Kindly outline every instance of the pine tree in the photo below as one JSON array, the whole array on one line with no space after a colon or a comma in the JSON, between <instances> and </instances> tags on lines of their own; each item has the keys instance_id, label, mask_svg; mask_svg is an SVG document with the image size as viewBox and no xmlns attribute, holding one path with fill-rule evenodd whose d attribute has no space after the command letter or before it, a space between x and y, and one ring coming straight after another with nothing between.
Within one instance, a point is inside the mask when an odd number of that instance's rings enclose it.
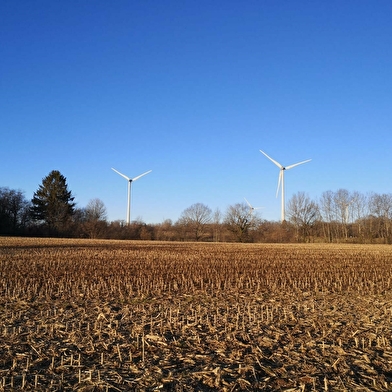
<instances>
[{"instance_id":1,"label":"pine tree","mask_svg":"<svg viewBox=\"0 0 392 392\"><path fill-rule=\"evenodd\" d=\"M34 194L32 201L32 206L31 210L33 219L46 224L51 232L56 232L60 234L65 231L66 226L73 214L75 205L73 202L74 198L68 188L65 177L58 170L53 170L42 180L42 184Z\"/></svg>"}]
</instances>

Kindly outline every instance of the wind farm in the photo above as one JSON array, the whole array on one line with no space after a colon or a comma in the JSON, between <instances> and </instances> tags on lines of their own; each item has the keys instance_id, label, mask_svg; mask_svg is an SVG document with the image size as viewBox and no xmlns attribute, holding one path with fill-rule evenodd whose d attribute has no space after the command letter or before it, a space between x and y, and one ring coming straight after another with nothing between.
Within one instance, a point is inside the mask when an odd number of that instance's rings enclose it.
<instances>
[{"instance_id":1,"label":"wind farm","mask_svg":"<svg viewBox=\"0 0 392 392\"><path fill-rule=\"evenodd\" d=\"M127 211L126 224L129 225L131 221L131 183L135 181L149 173L153 171L151 170L150 170L139 175L133 178L131 178L127 176L113 168L110 168L128 181L128 185L127 202Z\"/></svg>"},{"instance_id":2,"label":"wind farm","mask_svg":"<svg viewBox=\"0 0 392 392\"><path fill-rule=\"evenodd\" d=\"M264 152L261 149L260 152L276 165L279 169L280 170L278 180L278 185L276 193L276 197L278 196L279 190L281 186L281 222L283 223L285 220L285 193L284 176L284 172L299 165L300 165L308 162L312 160L310 159L293 164L288 166L284 166L272 158Z\"/></svg>"},{"instance_id":3,"label":"wind farm","mask_svg":"<svg viewBox=\"0 0 392 392\"><path fill-rule=\"evenodd\" d=\"M281 188L281 223L285 222L285 191L284 172L295 167L306 163L311 161L311 159L304 160L287 166L284 166L260 149L259 151L279 168L278 184L276 193L276 197L278 197L279 191ZM147 171L137 176L132 178L127 176L114 168L110 168L115 172L121 176L128 181L127 202L127 208L126 223L128 226L131 222L131 186L133 182L150 173L152 170ZM256 209L257 210L264 208L265 207L254 207L244 196L244 199L249 207L249 214L252 215Z\"/></svg>"}]
</instances>

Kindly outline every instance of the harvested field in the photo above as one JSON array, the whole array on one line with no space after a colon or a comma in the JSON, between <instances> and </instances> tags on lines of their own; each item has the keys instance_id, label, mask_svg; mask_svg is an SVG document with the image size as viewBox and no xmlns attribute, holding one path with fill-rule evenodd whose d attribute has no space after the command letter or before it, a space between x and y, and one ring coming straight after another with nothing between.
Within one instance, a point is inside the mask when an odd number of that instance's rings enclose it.
<instances>
[{"instance_id":1,"label":"harvested field","mask_svg":"<svg viewBox=\"0 0 392 392\"><path fill-rule=\"evenodd\" d=\"M242 391L392 391L392 246L335 245L215 244L0 238L0 391L22 390L29 391Z\"/></svg>"}]
</instances>

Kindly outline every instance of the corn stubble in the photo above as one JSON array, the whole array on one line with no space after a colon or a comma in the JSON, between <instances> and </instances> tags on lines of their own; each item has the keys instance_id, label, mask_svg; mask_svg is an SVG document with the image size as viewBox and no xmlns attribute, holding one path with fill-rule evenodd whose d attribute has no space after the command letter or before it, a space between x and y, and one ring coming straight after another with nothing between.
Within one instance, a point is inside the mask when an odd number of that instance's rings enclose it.
<instances>
[{"instance_id":1,"label":"corn stubble","mask_svg":"<svg viewBox=\"0 0 392 392\"><path fill-rule=\"evenodd\" d=\"M57 391L249 391L253 390L320 391L392 391L392 337L391 332L392 300L392 248L387 246L226 244L208 244L0 238L0 390Z\"/></svg>"}]
</instances>

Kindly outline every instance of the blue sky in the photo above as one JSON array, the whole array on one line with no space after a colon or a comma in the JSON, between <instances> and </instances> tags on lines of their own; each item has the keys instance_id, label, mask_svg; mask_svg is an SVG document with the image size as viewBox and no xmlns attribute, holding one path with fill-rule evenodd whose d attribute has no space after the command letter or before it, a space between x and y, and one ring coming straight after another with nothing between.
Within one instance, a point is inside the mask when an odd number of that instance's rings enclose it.
<instances>
[{"instance_id":1,"label":"blue sky","mask_svg":"<svg viewBox=\"0 0 392 392\"><path fill-rule=\"evenodd\" d=\"M199 202L224 212L228 206L248 199L255 206L264 206L260 217L270 220L280 220L280 199L275 197L279 171L259 150L285 165L312 158L311 162L286 172L286 200L300 190L317 200L323 192L343 188L350 191L392 193L391 173L392 161L392 4L391 0L301 1L203 1L138 1L24 1L3 0L0 4L0 186L23 190L29 200L49 171L56 169L64 175L79 207L84 207L93 197L104 201L110 220L126 219L127 181L112 171L111 166L132 178L150 169L152 172L132 184L132 219L139 218L148 223L158 223L166 219L177 220L184 208Z\"/></svg>"}]
</instances>

